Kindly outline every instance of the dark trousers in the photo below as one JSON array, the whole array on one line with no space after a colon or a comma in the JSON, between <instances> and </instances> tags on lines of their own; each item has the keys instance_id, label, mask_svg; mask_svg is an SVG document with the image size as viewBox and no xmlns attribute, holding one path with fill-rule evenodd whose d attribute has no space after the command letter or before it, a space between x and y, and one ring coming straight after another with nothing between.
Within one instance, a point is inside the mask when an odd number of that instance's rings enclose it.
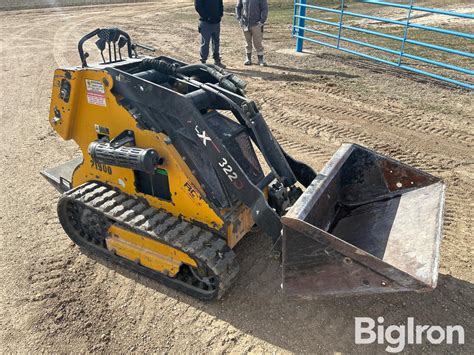
<instances>
[{"instance_id":1,"label":"dark trousers","mask_svg":"<svg viewBox=\"0 0 474 355\"><path fill-rule=\"evenodd\" d=\"M209 55L209 46L212 41L212 47L213 57L216 61L220 59L220 52L219 54L220 46L220 23L215 24L211 24L200 20L199 25L199 31L201 35L201 39L200 54L202 61L206 61Z\"/></svg>"}]
</instances>

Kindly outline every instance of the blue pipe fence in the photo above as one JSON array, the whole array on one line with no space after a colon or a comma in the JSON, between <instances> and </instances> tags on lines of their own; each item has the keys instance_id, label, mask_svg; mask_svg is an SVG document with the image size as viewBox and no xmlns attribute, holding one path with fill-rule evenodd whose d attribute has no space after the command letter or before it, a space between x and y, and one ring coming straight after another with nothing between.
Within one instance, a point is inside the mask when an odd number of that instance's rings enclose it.
<instances>
[{"instance_id":1,"label":"blue pipe fence","mask_svg":"<svg viewBox=\"0 0 474 355\"><path fill-rule=\"evenodd\" d=\"M293 35L296 39L296 52L302 52L305 41L336 49L368 59L464 87L474 90L474 53L474 34L458 30L426 25L418 23L414 20L434 14L446 18L458 18L465 23L459 28L474 31L474 14L454 12L438 9L415 6L415 0L407 0L403 3L373 0L359 0L348 5L348 0L337 0L332 2L333 6L339 2L338 6L330 8L318 5L323 1L311 0L294 0ZM349 11L354 6L359 9L373 6L394 8L399 19L395 19ZM447 47L444 42L457 45ZM382 45L373 39L382 39ZM389 33L381 31L389 27ZM428 41L419 39L427 37Z\"/></svg>"}]
</instances>

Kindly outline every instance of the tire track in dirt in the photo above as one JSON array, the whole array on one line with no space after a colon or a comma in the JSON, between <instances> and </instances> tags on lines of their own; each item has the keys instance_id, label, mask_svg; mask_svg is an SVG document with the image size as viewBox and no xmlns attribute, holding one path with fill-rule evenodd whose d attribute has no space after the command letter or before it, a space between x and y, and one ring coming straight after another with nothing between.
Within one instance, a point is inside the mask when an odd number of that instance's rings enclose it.
<instances>
[{"instance_id":1,"label":"tire track in dirt","mask_svg":"<svg viewBox=\"0 0 474 355\"><path fill-rule=\"evenodd\" d=\"M461 164L453 160L445 158L429 153L419 151L415 148L393 142L380 142L380 137L374 137L368 133L357 131L351 128L338 125L337 121L321 120L316 116L308 118L302 115L295 115L294 112L287 113L280 109L273 106L273 112L268 116L269 122L275 123L275 126L281 125L295 128L305 133L314 139L322 139L331 142L336 141L340 143L349 141L361 143L378 151L402 161L407 164L420 167L426 170L435 171L450 170ZM298 118L289 118L290 113L292 116ZM327 112L331 113L331 109Z\"/></svg>"},{"instance_id":2,"label":"tire track in dirt","mask_svg":"<svg viewBox=\"0 0 474 355\"><path fill-rule=\"evenodd\" d=\"M288 148L290 151L304 154L317 159L318 160L324 159L328 159L332 155L329 151L325 150L320 147L306 144L299 142L295 139L293 141L289 135L285 135L280 131L277 128L274 132L275 137L280 144L285 148Z\"/></svg>"},{"instance_id":3,"label":"tire track in dirt","mask_svg":"<svg viewBox=\"0 0 474 355\"><path fill-rule=\"evenodd\" d=\"M28 279L30 283L29 294L24 295L26 299L30 298L34 301L46 301L53 298L57 298L61 302L61 295L65 294L65 288L63 287L69 283L72 277L70 269L76 265L79 254L67 252L74 245L71 241L65 238L55 214L55 207L57 200L57 196L52 195L47 198L41 198L37 203L39 207L47 205L37 216L40 219L44 220L45 237L38 241L39 245L34 248L41 250L42 258L34 260L28 264ZM80 269L83 273L87 268L81 268ZM45 321L41 319L40 323ZM50 213L54 211L54 215ZM60 247L58 251L58 243Z\"/></svg>"},{"instance_id":4,"label":"tire track in dirt","mask_svg":"<svg viewBox=\"0 0 474 355\"><path fill-rule=\"evenodd\" d=\"M288 85L284 78L285 78L283 74L282 80L285 84L285 86L292 87L299 90L303 87L307 96L309 91L315 91L319 93L328 95L336 99L340 99L341 97L345 97L347 93L344 89L339 87L333 86L329 83L319 85L313 82L309 85L308 85L301 81L290 82ZM264 94L262 97L266 100L274 100L278 96L281 98L286 98L277 94L274 96L268 96ZM303 74L305 78L311 80L315 80L311 75ZM291 104L295 104L295 101L285 100Z\"/></svg>"},{"instance_id":5,"label":"tire track in dirt","mask_svg":"<svg viewBox=\"0 0 474 355\"><path fill-rule=\"evenodd\" d=\"M59 256L55 254L33 262L30 267L31 272L28 278L33 292L32 300L37 302L45 300L49 298L56 297L61 293L61 286L63 286L65 282L65 267L73 261L69 256ZM32 296L26 296L27 299Z\"/></svg>"},{"instance_id":6,"label":"tire track in dirt","mask_svg":"<svg viewBox=\"0 0 474 355\"><path fill-rule=\"evenodd\" d=\"M454 131L449 127L445 126L439 127L434 126L433 123L425 122L420 121L419 116L398 112L398 115L389 114L382 116L376 116L367 112L361 111L352 111L339 107L335 107L322 104L317 104L296 100L283 99L274 95L273 97L265 97L265 103L281 105L283 103L289 107L300 110L305 110L306 113L313 111L336 114L367 121L377 123L408 130L414 130L418 132L433 135L431 134L450 139L457 143L474 144L474 135L464 132ZM403 115L403 123L399 118ZM443 124L440 122L436 122L438 126Z\"/></svg>"},{"instance_id":7,"label":"tire track in dirt","mask_svg":"<svg viewBox=\"0 0 474 355\"><path fill-rule=\"evenodd\" d=\"M456 275L460 274L465 270L472 273L472 259L473 251L471 238L474 231L474 216L472 212L474 209L474 203L469 195L469 191L474 191L474 184L472 179L467 176L463 176L456 173L451 173L446 178L446 202L444 216L444 237L441 250L442 264L443 268L450 274ZM468 252L466 257L466 248L467 246ZM450 262L443 262L448 260Z\"/></svg>"}]
</instances>

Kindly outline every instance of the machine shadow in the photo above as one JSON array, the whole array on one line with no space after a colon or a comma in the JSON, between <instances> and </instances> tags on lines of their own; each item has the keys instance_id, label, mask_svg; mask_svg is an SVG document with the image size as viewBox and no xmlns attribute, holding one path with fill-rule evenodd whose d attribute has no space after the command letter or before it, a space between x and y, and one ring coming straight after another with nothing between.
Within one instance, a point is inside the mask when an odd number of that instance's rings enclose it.
<instances>
[{"instance_id":1,"label":"machine shadow","mask_svg":"<svg viewBox=\"0 0 474 355\"><path fill-rule=\"evenodd\" d=\"M196 300L127 269L105 260L94 258L98 262L126 277L133 279L148 288L185 303L229 324L244 333L262 340L282 349L294 352L327 353L339 352L346 353L381 353L387 345L354 345L354 317L370 317L375 320L379 317L384 317L384 326L406 324L408 317L414 317L415 324L448 325L461 325L465 328L467 341L474 327L474 285L469 282L457 279L448 275L440 275L438 286L434 291L426 293L414 293L410 292L351 297L323 298L316 300L305 300L291 299L284 295L280 287L281 270L278 262L269 256L270 242L267 237L259 233L253 233L244 238L235 250L240 263L240 273L235 284L221 300L207 302ZM466 351L469 343L463 346L436 344L436 352L453 352ZM420 347L412 345L404 349L410 353L420 353ZM150 312L160 312L158 307L146 310ZM425 344L422 349L429 352L434 349L427 349Z\"/></svg>"}]
</instances>

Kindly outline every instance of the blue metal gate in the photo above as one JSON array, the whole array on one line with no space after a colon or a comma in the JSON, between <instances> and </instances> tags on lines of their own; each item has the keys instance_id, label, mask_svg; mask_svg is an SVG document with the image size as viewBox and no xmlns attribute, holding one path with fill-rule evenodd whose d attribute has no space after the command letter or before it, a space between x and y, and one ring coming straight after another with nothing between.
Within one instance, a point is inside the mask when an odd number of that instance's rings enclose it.
<instances>
[{"instance_id":1,"label":"blue metal gate","mask_svg":"<svg viewBox=\"0 0 474 355\"><path fill-rule=\"evenodd\" d=\"M349 3L349 9L347 0L336 0L331 3L338 5L334 8L319 6L324 1L312 0L294 0L293 36L296 40L296 52L302 52L304 40L339 50L454 84L470 89L474 89L474 53L474 14L414 6L414 0L401 0L402 3L374 0L361 0ZM461 21L460 29L446 28L419 23L418 19L435 15L440 17ZM366 8L392 8L398 16L398 19L385 17L374 14L370 15L351 11L353 7L362 11ZM465 28L471 33L465 32Z\"/></svg>"}]
</instances>

